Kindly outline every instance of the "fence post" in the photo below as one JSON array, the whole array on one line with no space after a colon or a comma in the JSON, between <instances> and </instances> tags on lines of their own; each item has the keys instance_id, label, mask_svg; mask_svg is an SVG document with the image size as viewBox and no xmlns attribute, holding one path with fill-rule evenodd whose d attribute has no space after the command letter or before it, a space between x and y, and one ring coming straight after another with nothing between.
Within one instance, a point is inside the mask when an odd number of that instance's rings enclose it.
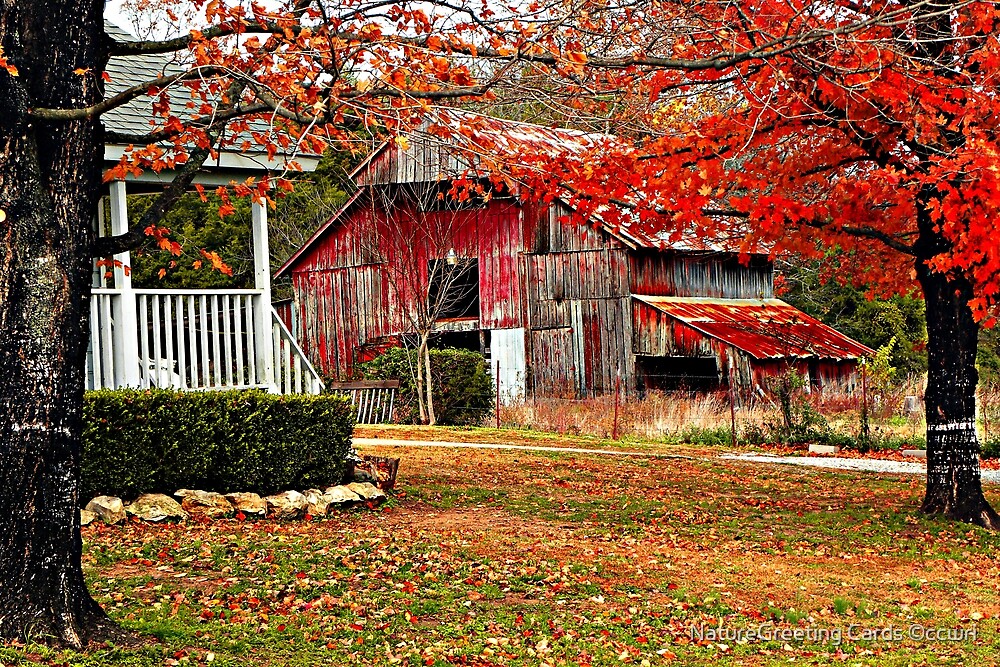
<instances>
[{"instance_id":1,"label":"fence post","mask_svg":"<svg viewBox=\"0 0 1000 667\"><path fill-rule=\"evenodd\" d=\"M496 427L498 430L501 428L500 407L500 362L497 358L496 367L496 394L495 405Z\"/></svg>"},{"instance_id":2,"label":"fence post","mask_svg":"<svg viewBox=\"0 0 1000 667\"><path fill-rule=\"evenodd\" d=\"M730 368L729 379L729 397L731 417L731 443L735 449L738 445L738 441L736 419L736 411L735 386L733 369Z\"/></svg>"},{"instance_id":3,"label":"fence post","mask_svg":"<svg viewBox=\"0 0 1000 667\"><path fill-rule=\"evenodd\" d=\"M617 441L619 433L619 416L620 396L621 380L620 374L616 376L614 400L614 412L612 436L612 440Z\"/></svg>"},{"instance_id":4,"label":"fence post","mask_svg":"<svg viewBox=\"0 0 1000 667\"><path fill-rule=\"evenodd\" d=\"M116 388L125 387L139 388L141 384L136 297L132 287L130 253L127 251L114 256L114 285L118 293L113 302L113 312L114 316L113 337L114 372ZM110 183L111 232L113 236L128 232L128 219L125 181L116 180ZM102 326L112 326L109 321ZM185 369L179 369L182 375Z\"/></svg>"},{"instance_id":5,"label":"fence post","mask_svg":"<svg viewBox=\"0 0 1000 667\"><path fill-rule=\"evenodd\" d=\"M255 289L259 292L255 297L254 312L254 335L256 362L256 367L258 374L257 383L267 386L272 393L278 392L276 381L271 296L270 265L266 201L254 197L252 204L252 221Z\"/></svg>"},{"instance_id":6,"label":"fence post","mask_svg":"<svg viewBox=\"0 0 1000 667\"><path fill-rule=\"evenodd\" d=\"M862 358L861 368L862 388L862 404L860 414L861 428L860 439L862 442L862 447L866 449L870 443L870 429L868 407L867 376L867 359Z\"/></svg>"}]
</instances>

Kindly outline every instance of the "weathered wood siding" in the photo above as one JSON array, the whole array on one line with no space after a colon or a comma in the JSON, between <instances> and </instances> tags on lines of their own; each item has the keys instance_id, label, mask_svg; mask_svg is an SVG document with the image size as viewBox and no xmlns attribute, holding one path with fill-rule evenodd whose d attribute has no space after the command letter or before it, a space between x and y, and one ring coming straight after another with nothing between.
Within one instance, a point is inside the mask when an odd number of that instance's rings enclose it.
<instances>
[{"instance_id":1,"label":"weathered wood siding","mask_svg":"<svg viewBox=\"0 0 1000 667\"><path fill-rule=\"evenodd\" d=\"M532 225L534 232L529 246L534 251L525 258L530 326L530 373L532 390L535 396L589 396L613 391L618 377L626 389L634 371L634 360L631 350L631 315L629 310L628 251L608 233L569 219L569 211L559 204L538 212Z\"/></svg>"},{"instance_id":2,"label":"weathered wood siding","mask_svg":"<svg viewBox=\"0 0 1000 667\"><path fill-rule=\"evenodd\" d=\"M655 296L687 296L729 298L749 298L760 299L773 297L773 264L762 256L752 256L749 265L742 265L737 256L730 254L690 254L649 250L637 250L630 253L630 287L633 294Z\"/></svg>"},{"instance_id":3,"label":"weathered wood siding","mask_svg":"<svg viewBox=\"0 0 1000 667\"><path fill-rule=\"evenodd\" d=\"M384 147L373 156L364 169L354 178L359 186L411 183L430 183L460 177L473 168L473 164L458 153L442 139L423 132L415 132L402 148L399 144Z\"/></svg>"},{"instance_id":4,"label":"weathered wood siding","mask_svg":"<svg viewBox=\"0 0 1000 667\"><path fill-rule=\"evenodd\" d=\"M415 309L427 279L427 261L442 258L447 251L433 252L416 225L442 223L447 215L452 247L459 257L478 259L480 312L479 329L510 329L525 326L526 311L523 268L520 258L524 238L519 208L512 199L495 199L484 207L455 211L417 212L411 207L393 211L390 223L384 211L373 209L370 200L346 212L345 218L298 260L291 272L299 317L301 343L323 374L338 379L347 379L354 365L366 355L365 348L410 330L406 313ZM414 267L408 281L399 277L398 266ZM372 243L372 236L397 238L395 242Z\"/></svg>"},{"instance_id":5,"label":"weathered wood siding","mask_svg":"<svg viewBox=\"0 0 1000 667\"><path fill-rule=\"evenodd\" d=\"M634 354L655 357L718 357L717 342L661 311L638 300L632 300L633 331L632 348Z\"/></svg>"}]
</instances>

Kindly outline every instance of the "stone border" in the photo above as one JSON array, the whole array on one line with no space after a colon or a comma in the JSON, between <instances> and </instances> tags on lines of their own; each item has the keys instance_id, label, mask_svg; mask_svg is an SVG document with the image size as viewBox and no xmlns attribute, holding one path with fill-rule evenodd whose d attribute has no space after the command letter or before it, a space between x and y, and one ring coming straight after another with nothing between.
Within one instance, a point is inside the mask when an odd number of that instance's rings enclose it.
<instances>
[{"instance_id":1,"label":"stone border","mask_svg":"<svg viewBox=\"0 0 1000 667\"><path fill-rule=\"evenodd\" d=\"M241 492L225 494L197 490L179 489L172 497L162 494L143 494L131 503L124 503L119 497L105 496L94 497L80 512L80 525L85 526L97 521L110 525L123 524L130 516L149 523L172 521L183 522L193 517L200 519L218 519L228 517L289 520L326 516L336 508L345 508L361 503L379 504L388 498L385 492L368 482L354 482L349 484L329 487L324 491L311 489L301 492L291 490L265 497L255 493Z\"/></svg>"}]
</instances>

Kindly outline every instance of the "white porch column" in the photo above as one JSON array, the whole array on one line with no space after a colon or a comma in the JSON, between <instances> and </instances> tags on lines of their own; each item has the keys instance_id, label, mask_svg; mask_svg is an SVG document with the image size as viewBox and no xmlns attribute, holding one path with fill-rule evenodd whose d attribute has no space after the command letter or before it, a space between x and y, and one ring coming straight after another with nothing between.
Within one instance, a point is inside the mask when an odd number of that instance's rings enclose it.
<instances>
[{"instance_id":1,"label":"white porch column","mask_svg":"<svg viewBox=\"0 0 1000 667\"><path fill-rule=\"evenodd\" d=\"M114 328L113 349L116 387L133 387L137 388L141 386L136 298L132 287L130 253L127 251L114 256L116 263L114 270L114 287L120 292L113 302ZM110 185L111 235L125 234L128 229L128 219L126 199L126 186L124 181L112 181Z\"/></svg>"},{"instance_id":2,"label":"white porch column","mask_svg":"<svg viewBox=\"0 0 1000 667\"><path fill-rule=\"evenodd\" d=\"M266 201L255 198L252 203L252 222L255 288L259 291L254 303L255 330L254 334L258 383L267 385L272 392L277 392L277 384L275 378L271 295L270 262L267 221L267 206Z\"/></svg>"}]
</instances>

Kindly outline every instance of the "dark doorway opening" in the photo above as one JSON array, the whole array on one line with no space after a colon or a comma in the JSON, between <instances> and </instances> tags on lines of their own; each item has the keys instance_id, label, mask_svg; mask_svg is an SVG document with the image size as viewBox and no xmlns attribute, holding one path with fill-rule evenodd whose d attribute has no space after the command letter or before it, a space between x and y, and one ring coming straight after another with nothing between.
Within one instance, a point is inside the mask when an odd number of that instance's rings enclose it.
<instances>
[{"instance_id":1,"label":"dark doorway opening","mask_svg":"<svg viewBox=\"0 0 1000 667\"><path fill-rule=\"evenodd\" d=\"M637 360L637 373L640 390L684 391L710 391L720 389L720 380L716 359L712 357L647 357L639 356Z\"/></svg>"},{"instance_id":2,"label":"dark doorway opening","mask_svg":"<svg viewBox=\"0 0 1000 667\"><path fill-rule=\"evenodd\" d=\"M470 331L441 331L431 338L430 347L437 349L451 348L468 350L476 352L481 352L481 339L479 330L474 330Z\"/></svg>"}]
</instances>

